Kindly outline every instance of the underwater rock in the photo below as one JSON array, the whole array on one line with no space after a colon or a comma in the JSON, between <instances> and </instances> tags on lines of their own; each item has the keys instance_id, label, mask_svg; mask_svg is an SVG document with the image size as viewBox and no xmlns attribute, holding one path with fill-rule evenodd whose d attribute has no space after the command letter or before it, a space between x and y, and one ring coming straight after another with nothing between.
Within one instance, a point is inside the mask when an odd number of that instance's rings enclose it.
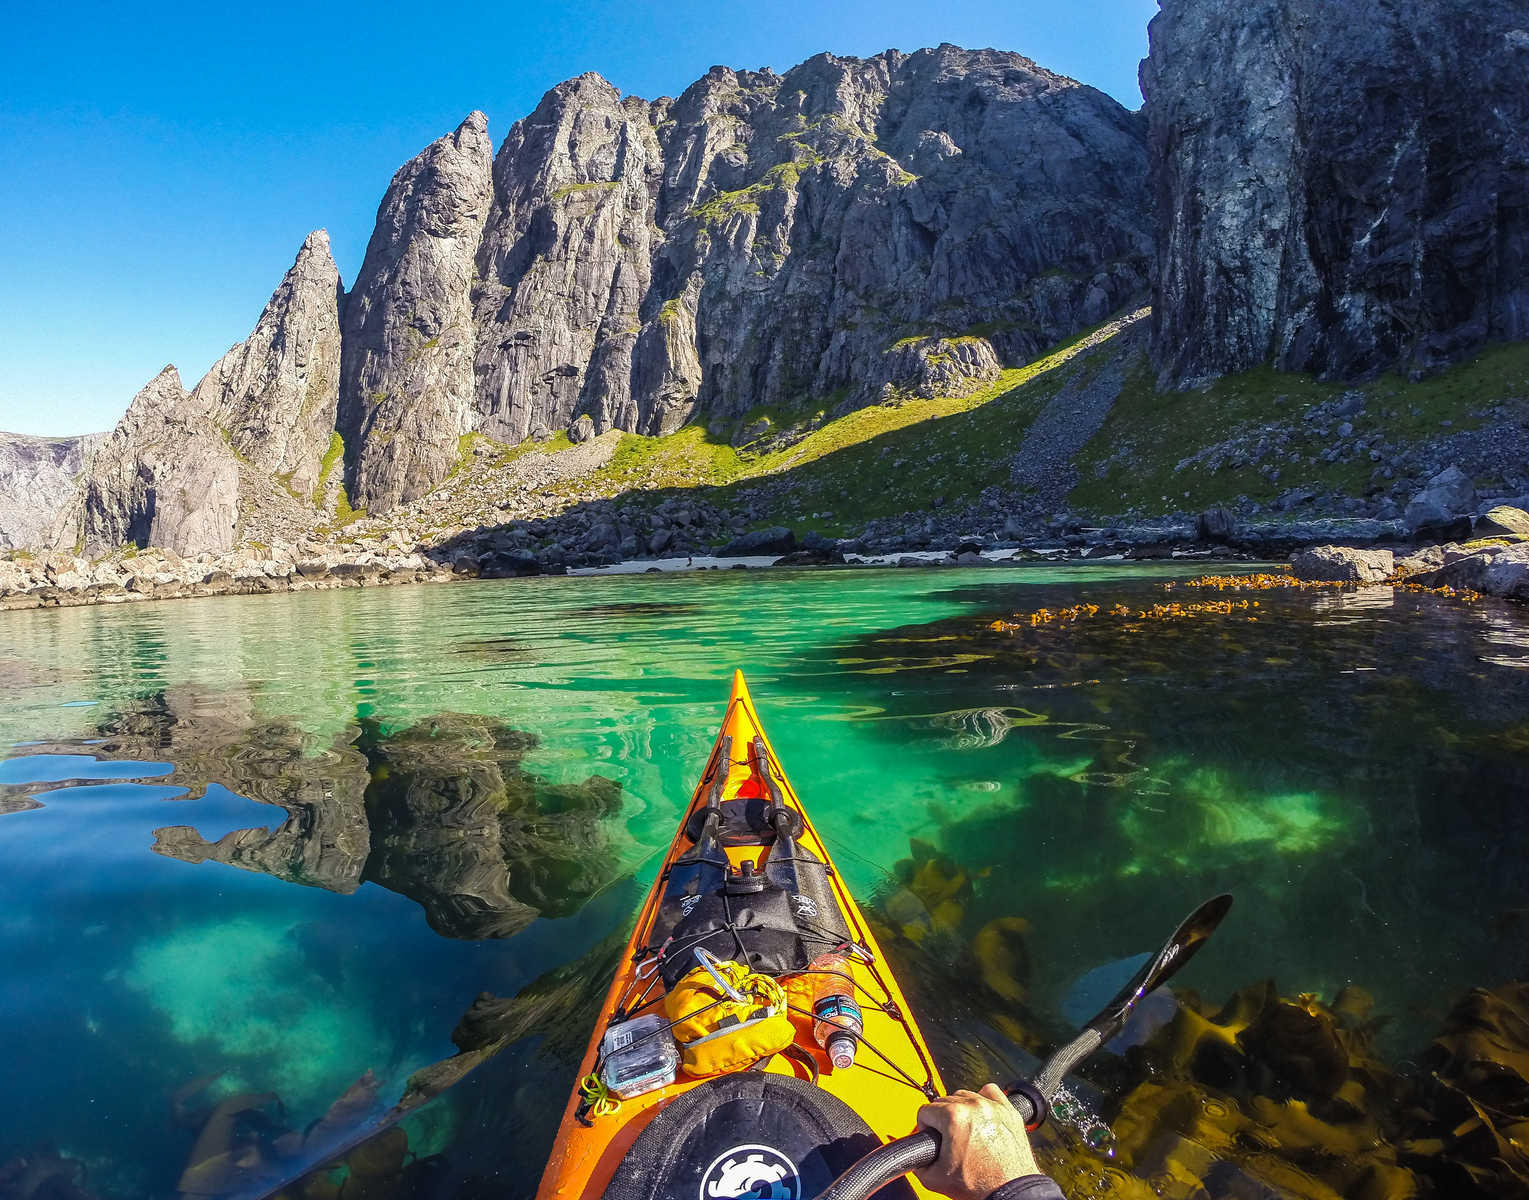
<instances>
[{"instance_id":1,"label":"underwater rock","mask_svg":"<svg viewBox=\"0 0 1529 1200\"><path fill-rule=\"evenodd\" d=\"M0 1200L95 1200L94 1195L84 1188L84 1167L79 1161L65 1157L50 1147L41 1147L15 1157L0 1165Z\"/></svg>"}]
</instances>

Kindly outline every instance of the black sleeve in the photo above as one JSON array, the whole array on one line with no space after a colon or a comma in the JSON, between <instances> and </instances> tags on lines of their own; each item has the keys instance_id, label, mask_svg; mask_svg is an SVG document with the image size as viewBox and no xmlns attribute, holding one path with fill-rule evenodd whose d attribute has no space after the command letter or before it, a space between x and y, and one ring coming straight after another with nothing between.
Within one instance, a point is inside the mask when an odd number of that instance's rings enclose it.
<instances>
[{"instance_id":1,"label":"black sleeve","mask_svg":"<svg viewBox=\"0 0 1529 1200\"><path fill-rule=\"evenodd\" d=\"M1047 1176L1037 1174L1023 1176L1002 1185L989 1194L986 1200L1066 1200L1057 1184Z\"/></svg>"}]
</instances>

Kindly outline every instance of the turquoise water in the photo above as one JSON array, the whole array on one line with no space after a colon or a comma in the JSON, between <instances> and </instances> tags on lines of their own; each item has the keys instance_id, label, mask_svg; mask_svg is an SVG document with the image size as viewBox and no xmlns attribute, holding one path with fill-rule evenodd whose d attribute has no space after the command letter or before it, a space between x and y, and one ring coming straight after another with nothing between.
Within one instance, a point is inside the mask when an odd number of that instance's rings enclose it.
<instances>
[{"instance_id":1,"label":"turquoise water","mask_svg":"<svg viewBox=\"0 0 1529 1200\"><path fill-rule=\"evenodd\" d=\"M1075 603L1151 605L1184 570L1150 564L992 571L713 572L690 575L505 581L0 614L0 880L0 1094L15 1102L0 1130L0 1198L28 1165L93 1196L239 1193L273 1181L398 1099L410 1074L455 1052L452 1033L479 993L521 998L509 1047L404 1122L390 1195L530 1194L610 962L609 934L625 931L713 738L734 665L744 668L777 749L850 882L875 914L949 1076L960 1083L1020 1068L1107 996L1120 961L1152 948L1197 900L1224 888L1239 898L1225 928L1181 979L1213 1010L1239 989L1271 977L1280 995L1334 998L1351 983L1374 995L1373 1047L1399 1068L1430 1041L1463 991L1519 975L1529 944L1518 798L1529 775L1529 628L1516 610L1400 593L1260 595L1260 609L1136 623L1104 616L1009 636L985 629L998 616ZM1079 1085L1105 1119L1139 1080L1117 1053ZM1098 1177L1120 1189L1137 1172L1125 1149ZM363 1076L368 1083L318 1129L311 1126ZM1147 1045L1172 1008L1125 1040Z\"/></svg>"}]
</instances>

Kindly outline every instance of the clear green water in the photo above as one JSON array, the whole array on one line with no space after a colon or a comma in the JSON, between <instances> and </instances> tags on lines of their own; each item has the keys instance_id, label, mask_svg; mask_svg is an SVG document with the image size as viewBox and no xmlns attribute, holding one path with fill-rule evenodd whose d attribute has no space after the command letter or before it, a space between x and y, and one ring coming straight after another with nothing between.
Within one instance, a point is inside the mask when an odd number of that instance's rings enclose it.
<instances>
[{"instance_id":1,"label":"clear green water","mask_svg":"<svg viewBox=\"0 0 1529 1200\"><path fill-rule=\"evenodd\" d=\"M1521 975L1528 944L1520 803L1529 770L1529 625L1513 610L1401 595L1263 597L1259 612L1125 626L1107 619L1010 638L985 631L993 617L1076 602L1151 604L1181 569L1121 566L1001 571L758 572L489 582L0 615L0 826L0 1198L14 1182L3 1164L69 1161L70 1185L104 1197L172 1195L210 1108L238 1093L271 1094L223 1140L268 1165L282 1130L304 1130L367 1070L377 1083L375 1108L397 1099L410 1072L453 1053L452 1030L479 992L510 998L559 967L606 971L599 944L631 918L712 741L733 666L743 667L777 748L852 886L887 928L888 949L954 1082L1015 1069L1109 994L1112 963L1150 949L1204 895L1231 889L1238 907L1181 982L1216 1004L1267 977L1288 997L1360 984L1376 997L1376 1046L1396 1064L1426 1045L1462 991ZM405 1122L411 1159L442 1156L410 1175L402 1195L530 1194L588 1029L577 1003L527 1026L509 1048ZM1128 1086L1115 1059L1083 1085L1102 1115ZM604 992L594 976L574 1000Z\"/></svg>"}]
</instances>

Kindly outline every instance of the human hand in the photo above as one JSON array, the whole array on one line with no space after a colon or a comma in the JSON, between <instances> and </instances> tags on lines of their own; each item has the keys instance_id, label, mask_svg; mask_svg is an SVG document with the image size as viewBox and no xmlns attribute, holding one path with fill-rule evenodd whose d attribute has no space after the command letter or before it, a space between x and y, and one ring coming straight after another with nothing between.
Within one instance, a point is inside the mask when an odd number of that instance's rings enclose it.
<instances>
[{"instance_id":1,"label":"human hand","mask_svg":"<svg viewBox=\"0 0 1529 1200\"><path fill-rule=\"evenodd\" d=\"M992 1191L1018 1177L1039 1173L1022 1120L1000 1088L991 1082L976 1093L964 1089L923 1106L917 1114L918 1123L939 1133L941 1140L939 1156L933 1165L913 1173L923 1186L956 1200L985 1200Z\"/></svg>"}]
</instances>

